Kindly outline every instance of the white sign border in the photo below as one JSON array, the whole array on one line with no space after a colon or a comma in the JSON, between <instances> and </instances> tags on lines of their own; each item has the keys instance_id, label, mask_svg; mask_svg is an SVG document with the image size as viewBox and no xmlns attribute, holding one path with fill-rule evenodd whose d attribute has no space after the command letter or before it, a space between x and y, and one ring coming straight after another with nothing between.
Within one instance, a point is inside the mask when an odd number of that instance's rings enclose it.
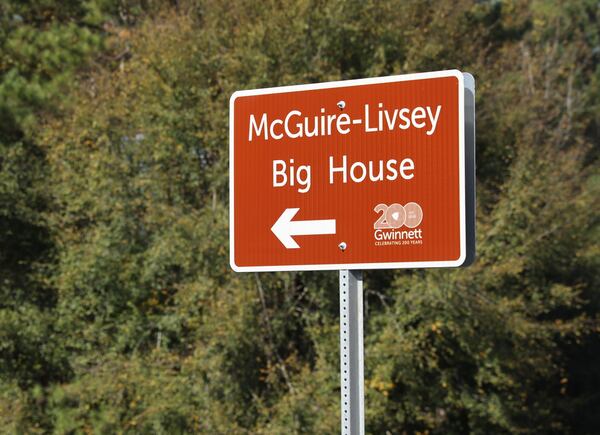
<instances>
[{"instance_id":1,"label":"white sign border","mask_svg":"<svg viewBox=\"0 0 600 435\"><path fill-rule=\"evenodd\" d=\"M230 99L229 110L229 217L230 265L234 271L239 272L312 271L327 270L345 270L392 269L460 267L466 259L465 183L464 90L464 78L463 73L456 69L450 70L380 77L317 83L237 91L233 93ZM439 78L454 77L458 78L459 130L459 177L460 221L460 255L458 259L447 261L397 262L383 263L354 263L299 265L243 266L235 265L235 251L234 210L235 206L234 185L234 108L235 100L239 97L313 90L396 82Z\"/></svg>"}]
</instances>

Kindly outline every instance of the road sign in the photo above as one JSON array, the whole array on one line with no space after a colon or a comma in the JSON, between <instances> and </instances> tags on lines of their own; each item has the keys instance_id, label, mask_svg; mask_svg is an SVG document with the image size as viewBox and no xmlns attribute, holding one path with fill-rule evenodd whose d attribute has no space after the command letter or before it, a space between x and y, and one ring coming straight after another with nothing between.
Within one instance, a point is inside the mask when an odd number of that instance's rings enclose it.
<instances>
[{"instance_id":1,"label":"road sign","mask_svg":"<svg viewBox=\"0 0 600 435\"><path fill-rule=\"evenodd\" d=\"M465 81L471 83L472 77L454 70L438 72L234 92L230 101L230 263L235 271L322 270L345 269L457 267L473 256L468 227L474 219L474 174L474 150L465 150L465 130L474 132L474 110L467 110L469 119L465 120ZM466 141L474 147L473 137Z\"/></svg>"}]
</instances>

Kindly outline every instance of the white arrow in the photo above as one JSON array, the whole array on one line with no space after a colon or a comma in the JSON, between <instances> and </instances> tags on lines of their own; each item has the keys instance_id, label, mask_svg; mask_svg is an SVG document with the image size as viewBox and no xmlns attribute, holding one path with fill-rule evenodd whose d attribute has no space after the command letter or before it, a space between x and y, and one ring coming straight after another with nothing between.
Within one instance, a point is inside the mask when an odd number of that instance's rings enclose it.
<instances>
[{"instance_id":1,"label":"white arrow","mask_svg":"<svg viewBox=\"0 0 600 435\"><path fill-rule=\"evenodd\" d=\"M299 210L299 208L286 208L272 227L271 230L284 246L288 249L296 249L300 247L292 237L302 235L315 235L336 234L336 219L322 220L292 221L292 220Z\"/></svg>"}]
</instances>

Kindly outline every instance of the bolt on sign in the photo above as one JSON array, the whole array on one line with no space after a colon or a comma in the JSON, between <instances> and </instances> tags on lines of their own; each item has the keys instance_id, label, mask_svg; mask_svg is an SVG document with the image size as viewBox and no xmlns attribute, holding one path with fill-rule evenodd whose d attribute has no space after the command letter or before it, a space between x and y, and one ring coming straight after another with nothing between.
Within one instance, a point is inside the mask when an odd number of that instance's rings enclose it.
<instances>
[{"instance_id":1,"label":"bolt on sign","mask_svg":"<svg viewBox=\"0 0 600 435\"><path fill-rule=\"evenodd\" d=\"M257 271L456 267L470 262L474 255L474 82L471 75L452 70L445 71L234 92L230 101L230 263L235 271Z\"/></svg>"}]
</instances>

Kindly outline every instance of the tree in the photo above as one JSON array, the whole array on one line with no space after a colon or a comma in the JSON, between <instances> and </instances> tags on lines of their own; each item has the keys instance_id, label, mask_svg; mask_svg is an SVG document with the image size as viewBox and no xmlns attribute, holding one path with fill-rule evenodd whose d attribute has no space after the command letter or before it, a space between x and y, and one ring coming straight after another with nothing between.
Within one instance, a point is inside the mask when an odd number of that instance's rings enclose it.
<instances>
[{"instance_id":1,"label":"tree","mask_svg":"<svg viewBox=\"0 0 600 435\"><path fill-rule=\"evenodd\" d=\"M103 48L73 61L65 86L67 97L52 100L53 111L35 112L44 125L29 136L39 150L41 171L22 159L28 177L44 176L35 184L45 205L34 213L44 226L50 260L30 274L54 295L47 307L32 303L33 311L4 310L3 339L33 364L21 365L16 357L3 358L0 426L13 431L169 433L336 433L339 425L337 274L328 273L233 274L227 263L227 115L229 95L239 89L453 68L472 72L477 79L478 225L478 261L468 269L440 271L370 271L366 273L366 380L368 433L593 433L597 426L598 350L598 182L597 157L599 90L597 7L585 0L559 5L549 2L342 2L294 1L255 3L192 0L165 7L132 8L127 28L116 25L103 33ZM111 8L98 2L94 9L122 16L122 2ZM52 338L50 347L39 346L47 336ZM18 264L31 268L35 261L28 259ZM84 63L94 53L95 63Z\"/></svg>"}]
</instances>

